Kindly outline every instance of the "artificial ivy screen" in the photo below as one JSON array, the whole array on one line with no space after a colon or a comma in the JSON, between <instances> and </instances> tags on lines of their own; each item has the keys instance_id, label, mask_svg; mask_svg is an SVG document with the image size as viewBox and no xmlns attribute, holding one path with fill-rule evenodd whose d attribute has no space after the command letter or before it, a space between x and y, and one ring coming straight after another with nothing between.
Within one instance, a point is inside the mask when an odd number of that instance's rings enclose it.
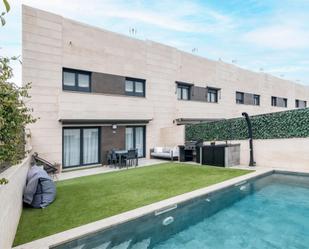
<instances>
[{"instance_id":1,"label":"artificial ivy screen","mask_svg":"<svg viewBox=\"0 0 309 249\"><path fill-rule=\"evenodd\" d=\"M304 109L301 109L279 112L265 114L253 116L250 117L252 125L253 135L253 139L273 139L286 138L309 137L309 107ZM236 118L212 122L206 123L187 125L186 128L186 140L195 140L202 139L206 141L221 140L221 141L228 140L240 140L248 138L248 131L245 118L241 117L242 118Z\"/></svg>"}]
</instances>

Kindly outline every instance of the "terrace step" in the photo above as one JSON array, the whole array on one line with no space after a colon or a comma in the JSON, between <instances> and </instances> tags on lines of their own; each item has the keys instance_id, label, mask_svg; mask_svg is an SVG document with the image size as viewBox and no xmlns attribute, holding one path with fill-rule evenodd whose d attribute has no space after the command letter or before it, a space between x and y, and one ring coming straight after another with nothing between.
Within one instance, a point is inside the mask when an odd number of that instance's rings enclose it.
<instances>
[{"instance_id":1,"label":"terrace step","mask_svg":"<svg viewBox=\"0 0 309 249\"><path fill-rule=\"evenodd\" d=\"M111 242L106 242L102 244L99 240L93 240L95 241L88 242L80 247L77 248L80 249L109 249L111 244Z\"/></svg>"},{"instance_id":2,"label":"terrace step","mask_svg":"<svg viewBox=\"0 0 309 249\"><path fill-rule=\"evenodd\" d=\"M129 241L126 241L122 243L111 247L111 249L128 249L132 240L127 240Z\"/></svg>"},{"instance_id":3,"label":"terrace step","mask_svg":"<svg viewBox=\"0 0 309 249\"><path fill-rule=\"evenodd\" d=\"M146 239L142 241L136 243L131 246L130 249L147 249L150 245L151 239L149 238L147 239Z\"/></svg>"},{"instance_id":4,"label":"terrace step","mask_svg":"<svg viewBox=\"0 0 309 249\"><path fill-rule=\"evenodd\" d=\"M108 249L108 248L111 243L112 242L107 242L103 244L96 247L91 248L93 249Z\"/></svg>"}]
</instances>

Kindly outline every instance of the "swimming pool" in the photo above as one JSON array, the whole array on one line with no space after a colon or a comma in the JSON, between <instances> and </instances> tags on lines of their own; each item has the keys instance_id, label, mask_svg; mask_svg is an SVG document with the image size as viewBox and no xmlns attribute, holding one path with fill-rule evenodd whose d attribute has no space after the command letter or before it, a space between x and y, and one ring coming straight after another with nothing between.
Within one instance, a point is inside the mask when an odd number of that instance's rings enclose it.
<instances>
[{"instance_id":1,"label":"swimming pool","mask_svg":"<svg viewBox=\"0 0 309 249\"><path fill-rule=\"evenodd\" d=\"M53 248L58 249L145 249L197 249L202 248L209 249L270 248L294 248L300 249L309 247L309 176L302 174L287 174L278 172L235 184L231 187L211 193L206 195L159 211L108 229L77 239Z\"/></svg>"}]
</instances>

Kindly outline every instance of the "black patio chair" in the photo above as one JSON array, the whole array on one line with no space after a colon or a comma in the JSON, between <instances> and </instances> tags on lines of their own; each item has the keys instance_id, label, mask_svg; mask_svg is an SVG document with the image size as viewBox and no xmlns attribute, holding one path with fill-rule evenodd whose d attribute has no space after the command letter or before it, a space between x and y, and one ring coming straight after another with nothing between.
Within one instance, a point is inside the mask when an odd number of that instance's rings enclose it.
<instances>
[{"instance_id":1,"label":"black patio chair","mask_svg":"<svg viewBox=\"0 0 309 249\"><path fill-rule=\"evenodd\" d=\"M109 165L114 165L114 167L117 163L118 162L117 157L114 151L115 150L112 150L108 152L107 155L107 161Z\"/></svg>"},{"instance_id":2,"label":"black patio chair","mask_svg":"<svg viewBox=\"0 0 309 249\"><path fill-rule=\"evenodd\" d=\"M128 150L128 152L125 161L126 159L126 165L128 169L128 166L132 166L134 161L135 161L135 167L136 167L138 163L137 159L138 161L138 158L137 149L132 149Z\"/></svg>"}]
</instances>

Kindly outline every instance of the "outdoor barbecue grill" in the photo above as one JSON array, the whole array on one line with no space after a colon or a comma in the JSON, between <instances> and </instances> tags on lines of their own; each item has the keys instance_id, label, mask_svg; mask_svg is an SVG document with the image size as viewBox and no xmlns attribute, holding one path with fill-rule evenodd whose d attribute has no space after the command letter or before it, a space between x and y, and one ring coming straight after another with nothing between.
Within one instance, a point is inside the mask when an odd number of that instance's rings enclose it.
<instances>
[{"instance_id":1,"label":"outdoor barbecue grill","mask_svg":"<svg viewBox=\"0 0 309 249\"><path fill-rule=\"evenodd\" d=\"M179 160L180 162L189 161L194 161L198 163L199 163L199 156L196 155L199 155L199 149L203 144L203 140L199 140L197 141L186 141L184 145L180 145L179 147L179 151L180 155L179 156Z\"/></svg>"}]
</instances>

